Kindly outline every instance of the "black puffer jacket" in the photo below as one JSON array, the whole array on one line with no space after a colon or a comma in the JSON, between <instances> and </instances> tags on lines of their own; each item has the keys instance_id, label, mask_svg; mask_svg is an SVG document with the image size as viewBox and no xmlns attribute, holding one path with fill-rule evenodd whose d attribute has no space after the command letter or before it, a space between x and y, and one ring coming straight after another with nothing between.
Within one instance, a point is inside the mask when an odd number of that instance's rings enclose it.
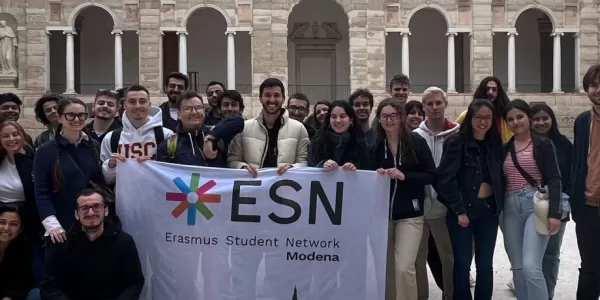
<instances>
[{"instance_id":1,"label":"black puffer jacket","mask_svg":"<svg viewBox=\"0 0 600 300\"><path fill-rule=\"evenodd\" d=\"M379 141L373 146L371 152L372 166L374 169L383 168L385 169L396 168L405 175L405 180L401 181L394 179L391 180L390 193L390 216L391 220L398 220L419 217L424 215L423 207L425 196L425 186L434 184L436 180L435 165L430 149L426 141L417 133L412 132L410 136L412 148L403 154L400 162L395 159L400 157L399 153L392 153L387 145L385 140ZM398 152L402 148L398 145ZM414 159L407 159L412 156Z\"/></svg>"}]
</instances>

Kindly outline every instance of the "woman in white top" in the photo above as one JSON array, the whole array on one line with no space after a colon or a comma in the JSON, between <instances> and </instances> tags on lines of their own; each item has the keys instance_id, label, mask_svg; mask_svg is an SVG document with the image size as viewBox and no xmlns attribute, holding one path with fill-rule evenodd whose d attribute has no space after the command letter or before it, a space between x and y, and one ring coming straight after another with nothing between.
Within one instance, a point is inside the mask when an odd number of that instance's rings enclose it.
<instances>
[{"instance_id":1,"label":"woman in white top","mask_svg":"<svg viewBox=\"0 0 600 300\"><path fill-rule=\"evenodd\" d=\"M42 238L43 228L40 221L37 210L34 193L33 170L34 151L31 145L27 141L24 129L15 121L5 121L0 123L0 203L11 203L19 206L23 216L22 223L24 232L32 249L33 257L33 271L36 281L36 287L38 286L43 274L43 269L44 259L42 245Z\"/></svg>"}]
</instances>

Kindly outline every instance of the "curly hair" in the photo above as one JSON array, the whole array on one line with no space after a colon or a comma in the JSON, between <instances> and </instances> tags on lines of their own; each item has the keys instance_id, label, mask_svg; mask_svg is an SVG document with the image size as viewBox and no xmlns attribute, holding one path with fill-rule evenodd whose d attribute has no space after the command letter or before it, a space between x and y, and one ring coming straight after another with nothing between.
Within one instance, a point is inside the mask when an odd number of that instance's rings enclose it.
<instances>
[{"instance_id":1,"label":"curly hair","mask_svg":"<svg viewBox=\"0 0 600 300\"><path fill-rule=\"evenodd\" d=\"M46 126L51 124L49 123L51 123L48 119L44 110L44 104L51 101L58 103L63 97L62 95L54 93L50 93L43 96L36 101L34 109L35 116L36 120Z\"/></svg>"}]
</instances>

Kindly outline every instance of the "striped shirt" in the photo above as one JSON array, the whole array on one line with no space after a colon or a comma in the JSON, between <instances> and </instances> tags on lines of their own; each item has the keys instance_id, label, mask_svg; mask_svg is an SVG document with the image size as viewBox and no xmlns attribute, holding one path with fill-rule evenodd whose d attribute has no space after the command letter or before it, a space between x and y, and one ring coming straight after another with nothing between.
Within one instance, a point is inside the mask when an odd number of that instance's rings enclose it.
<instances>
[{"instance_id":1,"label":"striped shirt","mask_svg":"<svg viewBox=\"0 0 600 300\"><path fill-rule=\"evenodd\" d=\"M507 191L518 191L527 188L531 186L518 170L515 166L509 153L504 161L503 168L507 185ZM515 153L519 164L523 170L531 176L537 183L541 183L542 174L538 168L533 155L533 143L531 142L523 149Z\"/></svg>"}]
</instances>

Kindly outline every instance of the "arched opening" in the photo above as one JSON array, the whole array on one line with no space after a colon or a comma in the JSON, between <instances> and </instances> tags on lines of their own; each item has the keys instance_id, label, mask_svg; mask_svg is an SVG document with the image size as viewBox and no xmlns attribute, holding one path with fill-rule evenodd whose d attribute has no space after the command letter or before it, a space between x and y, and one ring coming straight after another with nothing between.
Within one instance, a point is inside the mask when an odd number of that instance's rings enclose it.
<instances>
[{"instance_id":1,"label":"arched opening","mask_svg":"<svg viewBox=\"0 0 600 300\"><path fill-rule=\"evenodd\" d=\"M343 8L333 0L302 0L291 11L288 21L288 67L289 95L299 92L306 94L312 103L322 100L337 100L348 99L350 92L350 82L349 29L348 18Z\"/></svg>"},{"instance_id":2,"label":"arched opening","mask_svg":"<svg viewBox=\"0 0 600 300\"><path fill-rule=\"evenodd\" d=\"M515 83L516 91L520 93L547 93L555 91L573 92L575 88L575 70L574 66L575 42L572 34L565 34L560 37L560 44L558 44L560 52L560 70L558 74L561 83L555 88L553 84L554 74L554 62L553 58L555 41L553 23L551 19L544 11L534 8L530 8L519 14L515 24L517 35L515 39ZM508 84L508 65L510 61L508 56L509 38L506 34L496 33L494 37L494 65L495 75Z\"/></svg>"},{"instance_id":3,"label":"arched opening","mask_svg":"<svg viewBox=\"0 0 600 300\"><path fill-rule=\"evenodd\" d=\"M191 89L204 93L209 82L218 81L227 84L228 74L227 54L228 50L227 22L222 13L212 7L202 7L195 10L189 17L186 24L187 36L187 67ZM235 62L235 89L244 94L251 94L251 40L248 32L236 32L234 36ZM176 52L165 49L164 58L167 59L166 54ZM178 43L168 43L173 48L177 47Z\"/></svg>"},{"instance_id":4,"label":"arched opening","mask_svg":"<svg viewBox=\"0 0 600 300\"><path fill-rule=\"evenodd\" d=\"M412 92L420 93L430 86L436 86L445 90L449 89L448 62L448 49L449 41L447 20L437 9L429 8L422 8L412 15L409 21L410 36L408 36L409 44L409 74ZM454 91L459 92L470 91L470 62L469 51L464 51L470 47L468 33L454 33L453 37L454 51ZM386 55L387 77L402 73L402 34L388 34L386 42ZM454 92L451 86L450 91Z\"/></svg>"},{"instance_id":5,"label":"arched opening","mask_svg":"<svg viewBox=\"0 0 600 300\"><path fill-rule=\"evenodd\" d=\"M113 34L114 24L112 15L101 7L91 5L82 9L74 19L73 25L74 81L75 92L79 94L94 94L99 89L116 89L115 70L115 35ZM67 67L65 54L68 50L67 45L67 35L60 31L52 31L50 39L50 73L51 91L60 93L65 92L66 88ZM135 31L118 32L121 41L122 71L122 83L125 87L139 82L139 40Z\"/></svg>"}]
</instances>

